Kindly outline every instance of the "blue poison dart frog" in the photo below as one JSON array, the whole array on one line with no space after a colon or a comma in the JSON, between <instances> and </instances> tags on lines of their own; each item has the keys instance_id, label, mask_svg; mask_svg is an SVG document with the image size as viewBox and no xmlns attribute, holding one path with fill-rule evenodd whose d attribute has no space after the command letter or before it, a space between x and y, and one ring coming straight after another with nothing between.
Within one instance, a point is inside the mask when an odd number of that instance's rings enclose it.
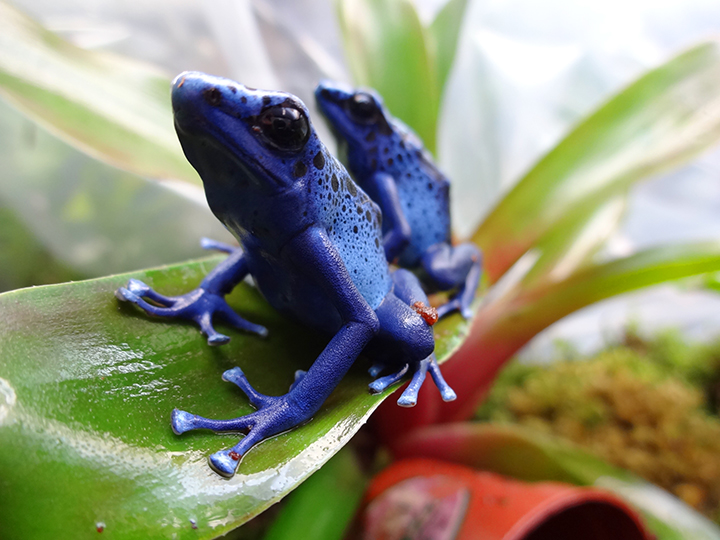
<instances>
[{"instance_id":1,"label":"blue poison dart frog","mask_svg":"<svg viewBox=\"0 0 720 540\"><path fill-rule=\"evenodd\" d=\"M245 416L228 420L212 420L174 409L171 424L177 435L196 428L218 431L245 431L245 435L235 447L211 454L209 463L221 476L232 477L242 456L255 444L311 419L362 351L366 350L377 362L371 369L370 391L378 394L410 373L411 381L397 402L402 406L413 406L428 370L445 401L455 400L455 394L442 377L435 358L432 323L437 319L415 275L404 269L390 271L381 242L381 216L379 208L355 183L319 140L303 103L290 93L250 89L232 81L199 73L185 72L173 82L172 99L176 129L186 157L201 175L210 208L239 241L240 249L207 242L204 246L230 252L230 256L213 270L194 291L179 297L165 297L135 279L116 292L118 298L136 303L150 314L186 318L197 322L211 343L224 341L211 326L214 313L238 327L264 336L266 330L241 318L228 307L223 297L249 273L266 300L275 308L332 338L307 372L299 371L287 394L273 397L257 393L238 366L223 373L223 379L238 385L258 410ZM375 379L385 369L389 374Z\"/></svg>"},{"instance_id":2,"label":"blue poison dart frog","mask_svg":"<svg viewBox=\"0 0 720 540\"><path fill-rule=\"evenodd\" d=\"M406 125L391 116L378 95L370 89L357 91L334 82L324 81L317 86L315 93L318 106L328 121L346 158L346 165L356 181L380 207L384 216L383 229L383 244L388 262L397 261L400 267L416 270L430 289L442 291L456 290L451 300L438 308L439 317L458 309L466 319L472 315L471 305L481 276L482 258L479 250L472 242L453 246L450 241L449 182L436 166L420 140Z\"/></svg>"}]
</instances>

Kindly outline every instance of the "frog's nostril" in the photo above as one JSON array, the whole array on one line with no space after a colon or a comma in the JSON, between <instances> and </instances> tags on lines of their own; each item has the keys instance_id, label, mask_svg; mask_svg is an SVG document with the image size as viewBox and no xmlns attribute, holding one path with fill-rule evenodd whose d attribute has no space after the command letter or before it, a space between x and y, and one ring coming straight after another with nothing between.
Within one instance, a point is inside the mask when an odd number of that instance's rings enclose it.
<instances>
[{"instance_id":1,"label":"frog's nostril","mask_svg":"<svg viewBox=\"0 0 720 540\"><path fill-rule=\"evenodd\" d=\"M211 106L218 106L222 101L222 94L217 87L213 87L203 91L203 96L206 102Z\"/></svg>"}]
</instances>

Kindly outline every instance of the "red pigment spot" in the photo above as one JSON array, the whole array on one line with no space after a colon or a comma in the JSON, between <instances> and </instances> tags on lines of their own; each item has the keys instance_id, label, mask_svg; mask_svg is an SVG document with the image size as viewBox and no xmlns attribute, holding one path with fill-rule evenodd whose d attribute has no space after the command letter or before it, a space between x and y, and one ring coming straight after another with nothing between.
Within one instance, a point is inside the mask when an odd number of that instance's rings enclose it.
<instances>
[{"instance_id":1,"label":"red pigment spot","mask_svg":"<svg viewBox=\"0 0 720 540\"><path fill-rule=\"evenodd\" d=\"M437 310L433 307L425 305L423 302L419 301L414 303L411 307L424 319L426 323L430 326L434 325L438 319L438 315Z\"/></svg>"},{"instance_id":2,"label":"red pigment spot","mask_svg":"<svg viewBox=\"0 0 720 540\"><path fill-rule=\"evenodd\" d=\"M96 529L98 533L102 533L104 531L105 525L104 523L100 522L96 524Z\"/></svg>"},{"instance_id":3,"label":"red pigment spot","mask_svg":"<svg viewBox=\"0 0 720 540\"><path fill-rule=\"evenodd\" d=\"M185 79L185 77L183 77L178 85L178 88L180 88L184 85Z\"/></svg>"},{"instance_id":4,"label":"red pigment spot","mask_svg":"<svg viewBox=\"0 0 720 540\"><path fill-rule=\"evenodd\" d=\"M237 461L240 459L240 455L237 453L233 451L232 451L228 454L230 458L236 461Z\"/></svg>"}]
</instances>

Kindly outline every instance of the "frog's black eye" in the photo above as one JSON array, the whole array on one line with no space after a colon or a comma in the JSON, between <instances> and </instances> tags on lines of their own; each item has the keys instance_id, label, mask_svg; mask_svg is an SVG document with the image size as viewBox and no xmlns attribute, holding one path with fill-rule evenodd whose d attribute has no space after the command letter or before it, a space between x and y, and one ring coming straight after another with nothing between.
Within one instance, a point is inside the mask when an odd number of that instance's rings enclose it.
<instances>
[{"instance_id":1,"label":"frog's black eye","mask_svg":"<svg viewBox=\"0 0 720 540\"><path fill-rule=\"evenodd\" d=\"M296 108L290 107L278 106L270 107L262 112L259 117L259 126L266 141L272 146L280 150L289 151L296 151L301 149L304 145L308 138L310 130L308 121L304 113Z\"/></svg>"},{"instance_id":2,"label":"frog's black eye","mask_svg":"<svg viewBox=\"0 0 720 540\"><path fill-rule=\"evenodd\" d=\"M348 111L353 119L354 120L359 123L368 124L374 123L378 118L380 114L380 111L373 97L369 94L365 92L357 92L347 102Z\"/></svg>"}]
</instances>

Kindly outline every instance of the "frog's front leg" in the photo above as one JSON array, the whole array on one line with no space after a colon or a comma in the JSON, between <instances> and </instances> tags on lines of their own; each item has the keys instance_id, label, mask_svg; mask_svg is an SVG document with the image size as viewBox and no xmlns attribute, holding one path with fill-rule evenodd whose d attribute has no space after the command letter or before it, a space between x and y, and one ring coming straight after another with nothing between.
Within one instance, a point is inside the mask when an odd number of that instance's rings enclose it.
<instances>
[{"instance_id":1,"label":"frog's front leg","mask_svg":"<svg viewBox=\"0 0 720 540\"><path fill-rule=\"evenodd\" d=\"M430 247L422 256L421 265L433 283L440 290L458 289L451 300L438 308L438 316L442 317L451 312L457 310L468 320L472 315L471 305L474 299L479 283L482 272L482 255L479 249L472 243L466 243L455 246L445 243L439 243Z\"/></svg>"},{"instance_id":2,"label":"frog's front leg","mask_svg":"<svg viewBox=\"0 0 720 540\"><path fill-rule=\"evenodd\" d=\"M387 230L383 237L383 245L387 261L392 263L408 245L411 235L411 228L403 212L394 178L387 173L377 172L368 179L365 187L373 200L377 201L382 210Z\"/></svg>"},{"instance_id":3,"label":"frog's front leg","mask_svg":"<svg viewBox=\"0 0 720 540\"><path fill-rule=\"evenodd\" d=\"M172 413L172 429L179 434L192 429L210 429L216 431L246 431L247 435L232 448L215 453L209 459L212 468L225 477L233 476L241 458L255 444L307 421L316 413L362 351L379 330L378 318L355 286L342 260L324 231L317 228L310 228L299 235L286 246L287 254L307 280L321 287L335 306L344 323L306 373L296 374L296 379L288 393L281 396L267 396L256 391L238 367L224 373L223 379L235 383L259 410L246 416L229 420L212 420L177 410Z\"/></svg>"},{"instance_id":4,"label":"frog's front leg","mask_svg":"<svg viewBox=\"0 0 720 540\"><path fill-rule=\"evenodd\" d=\"M115 294L118 299L136 304L149 314L158 316L191 320L198 324L209 345L219 345L227 342L231 338L217 332L213 325L213 318L217 315L236 328L263 336L267 336L267 328L247 321L232 310L224 298L248 273L247 263L240 248L235 248L230 255L210 272L196 289L184 295L173 297L161 295L139 280L131 279L126 286L118 289ZM149 303L146 298L159 305Z\"/></svg>"}]
</instances>

